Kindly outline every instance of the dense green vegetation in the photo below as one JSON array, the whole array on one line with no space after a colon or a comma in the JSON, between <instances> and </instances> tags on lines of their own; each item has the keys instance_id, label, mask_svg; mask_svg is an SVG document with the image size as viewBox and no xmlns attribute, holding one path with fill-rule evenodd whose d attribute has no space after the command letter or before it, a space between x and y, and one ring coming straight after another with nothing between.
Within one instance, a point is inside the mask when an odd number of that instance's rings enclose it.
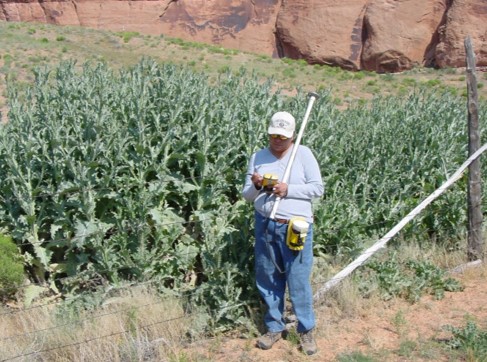
<instances>
[{"instance_id":1,"label":"dense green vegetation","mask_svg":"<svg viewBox=\"0 0 487 362\"><path fill-rule=\"evenodd\" d=\"M9 299L17 291L24 281L24 273L22 259L18 249L16 245L11 238L0 234L0 300L4 301Z\"/></svg>"},{"instance_id":2,"label":"dense green vegetation","mask_svg":"<svg viewBox=\"0 0 487 362\"><path fill-rule=\"evenodd\" d=\"M33 84L25 88L12 83L9 88L9 122L0 128L0 226L10 234L22 251L32 280L70 295L128 281L155 281L162 291L190 292L191 304L203 306L207 312L206 325L213 330L223 329L243 323L251 316L256 299L252 278L252 206L243 202L240 193L249 154L266 144L265 130L270 115L277 110L288 110L301 119L306 105L306 93L298 88L294 95L285 95L270 78L265 80L242 69L237 72L224 72L215 80L184 66L166 65L146 58L132 67L118 71L99 61L77 65L70 60L53 67L37 67ZM334 255L347 262L389 229L448 178L467 158L465 101L448 93L411 92L407 97L376 97L369 103L358 102L346 110L337 110L329 92L323 90L313 110L303 143L313 149L320 164L327 195L316 203L316 255ZM461 182L422 214L401 234L401 238L416 241L425 247L430 243L441 243L453 248L466 226L465 182ZM481 118L485 117L486 109L482 103Z\"/></svg>"}]
</instances>

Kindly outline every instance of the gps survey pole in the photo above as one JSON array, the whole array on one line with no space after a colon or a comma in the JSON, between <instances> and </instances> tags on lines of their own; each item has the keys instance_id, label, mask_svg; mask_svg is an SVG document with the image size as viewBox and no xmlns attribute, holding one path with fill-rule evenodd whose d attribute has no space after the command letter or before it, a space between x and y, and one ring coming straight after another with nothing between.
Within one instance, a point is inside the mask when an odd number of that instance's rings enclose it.
<instances>
[{"instance_id":1,"label":"gps survey pole","mask_svg":"<svg viewBox=\"0 0 487 362\"><path fill-rule=\"evenodd\" d=\"M293 147L291 155L286 167L284 175L281 182L286 183L288 182L289 177L292 165L294 161L298 147L300 143L312 108L315 100L319 98L318 94L314 92L309 92L308 95L309 98L307 108L298 134ZM273 208L270 215L270 219L274 219L277 211L278 206L280 202L281 198L276 196L276 199L274 203Z\"/></svg>"}]
</instances>

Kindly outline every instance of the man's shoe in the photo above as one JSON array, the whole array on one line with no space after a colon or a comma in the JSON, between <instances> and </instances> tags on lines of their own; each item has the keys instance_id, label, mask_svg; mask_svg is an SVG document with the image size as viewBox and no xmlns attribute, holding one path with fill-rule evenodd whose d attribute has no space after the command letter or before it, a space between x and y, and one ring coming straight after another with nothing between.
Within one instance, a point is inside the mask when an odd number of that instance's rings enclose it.
<instances>
[{"instance_id":1,"label":"man's shoe","mask_svg":"<svg viewBox=\"0 0 487 362\"><path fill-rule=\"evenodd\" d=\"M257 346L263 350L267 350L271 348L275 344L273 343L277 342L280 338L281 340L282 332L268 332L257 339Z\"/></svg>"},{"instance_id":2,"label":"man's shoe","mask_svg":"<svg viewBox=\"0 0 487 362\"><path fill-rule=\"evenodd\" d=\"M317 348L316 343L313 337L312 332L310 329L309 331L302 333L300 333L301 344L301 348L303 352L307 355L312 355L316 353L317 352Z\"/></svg>"}]
</instances>

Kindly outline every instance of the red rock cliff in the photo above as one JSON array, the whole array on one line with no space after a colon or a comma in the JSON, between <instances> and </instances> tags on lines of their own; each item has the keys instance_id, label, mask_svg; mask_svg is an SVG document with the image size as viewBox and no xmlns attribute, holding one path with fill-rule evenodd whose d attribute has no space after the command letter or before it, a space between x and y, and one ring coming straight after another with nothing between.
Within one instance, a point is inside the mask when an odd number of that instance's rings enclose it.
<instances>
[{"instance_id":1,"label":"red rock cliff","mask_svg":"<svg viewBox=\"0 0 487 362\"><path fill-rule=\"evenodd\" d=\"M417 66L465 67L464 38L471 36L478 66L487 66L487 2L483 0L144 0L121 1L115 0L64 0L59 1L45 0L0 0L0 20L7 21L42 22L63 25L75 25L115 31L135 31L146 34L162 34L187 40L222 45L220 46L275 56L306 59L310 63L335 65L352 70L362 69L383 72L397 72Z\"/></svg>"}]
</instances>

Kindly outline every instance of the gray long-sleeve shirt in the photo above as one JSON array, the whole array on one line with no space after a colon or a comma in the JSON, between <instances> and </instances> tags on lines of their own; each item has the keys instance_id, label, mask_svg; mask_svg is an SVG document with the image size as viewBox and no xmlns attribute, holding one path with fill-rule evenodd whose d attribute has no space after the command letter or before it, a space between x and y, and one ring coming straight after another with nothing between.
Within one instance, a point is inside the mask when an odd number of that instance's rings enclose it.
<instances>
[{"instance_id":1,"label":"gray long-sleeve shirt","mask_svg":"<svg viewBox=\"0 0 487 362\"><path fill-rule=\"evenodd\" d=\"M276 218L289 219L294 216L301 216L306 218L308 222L313 222L312 199L317 198L323 195L324 188L318 163L311 150L307 146L299 145L291 170L288 181L288 192L286 197L282 198L276 212ZM247 201L253 202L256 210L265 217L269 217L276 199L275 195L268 195L263 189L257 190L251 180L251 176L255 171L262 175L267 173L276 174L280 183L284 175L292 150L291 148L282 159L276 158L271 152L268 147L253 154L250 159L242 194Z\"/></svg>"}]
</instances>

